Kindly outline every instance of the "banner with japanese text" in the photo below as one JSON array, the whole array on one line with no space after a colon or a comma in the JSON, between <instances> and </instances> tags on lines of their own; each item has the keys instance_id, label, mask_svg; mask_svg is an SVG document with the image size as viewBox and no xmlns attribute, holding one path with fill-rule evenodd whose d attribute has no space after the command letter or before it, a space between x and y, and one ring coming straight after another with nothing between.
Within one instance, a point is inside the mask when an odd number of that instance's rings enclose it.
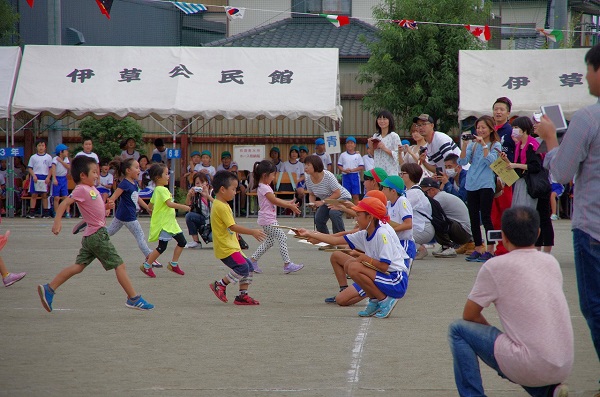
<instances>
[{"instance_id":1,"label":"banner with japanese text","mask_svg":"<svg viewBox=\"0 0 600 397\"><path fill-rule=\"evenodd\" d=\"M342 152L339 131L332 131L330 132L325 132L324 135L326 153L331 154L338 154Z\"/></svg>"},{"instance_id":2,"label":"banner with japanese text","mask_svg":"<svg viewBox=\"0 0 600 397\"><path fill-rule=\"evenodd\" d=\"M266 158L266 152L265 145L233 145L233 161L237 163L238 167L238 170L242 170L253 171L254 166L255 162L259 162Z\"/></svg>"},{"instance_id":3,"label":"banner with japanese text","mask_svg":"<svg viewBox=\"0 0 600 397\"><path fill-rule=\"evenodd\" d=\"M325 117L335 120L341 120L341 109L338 85L338 48L268 48L152 47L29 46L25 48L13 102L14 113L21 111L33 114L46 113L56 116L69 115L80 118L86 115L142 118L151 115L161 119L176 115L187 118L198 117L209 119L214 117L233 118L292 118L308 117L314 119Z\"/></svg>"},{"instance_id":4,"label":"banner with japanese text","mask_svg":"<svg viewBox=\"0 0 600 397\"><path fill-rule=\"evenodd\" d=\"M590 95L585 77L587 68L584 59L589 48L580 49L532 50L467 50L459 52L459 121L471 116L492 115L492 107L496 98L505 96L511 100L513 105L511 115L526 116L531 117L534 112L540 112L540 106L545 105L560 104L568 120L575 111L596 102L597 98Z\"/></svg>"}]
</instances>

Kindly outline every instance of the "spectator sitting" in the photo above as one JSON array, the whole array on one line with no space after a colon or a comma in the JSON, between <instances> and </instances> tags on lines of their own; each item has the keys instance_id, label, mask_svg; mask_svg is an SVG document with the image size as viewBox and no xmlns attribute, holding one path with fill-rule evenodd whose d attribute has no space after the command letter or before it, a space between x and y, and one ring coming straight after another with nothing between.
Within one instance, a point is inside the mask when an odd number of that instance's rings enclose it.
<instances>
[{"instance_id":1,"label":"spectator sitting","mask_svg":"<svg viewBox=\"0 0 600 397\"><path fill-rule=\"evenodd\" d=\"M270 158L274 165L276 166L277 172L281 172L283 168L283 162L281 159L281 152L279 148L277 147L272 147L269 153Z\"/></svg>"},{"instance_id":2,"label":"spectator sitting","mask_svg":"<svg viewBox=\"0 0 600 397\"><path fill-rule=\"evenodd\" d=\"M389 176L383 168L376 167L372 169L364 172L363 179L364 189L365 193L372 190L382 190L382 186L380 184Z\"/></svg>"},{"instance_id":3,"label":"spectator sitting","mask_svg":"<svg viewBox=\"0 0 600 397\"><path fill-rule=\"evenodd\" d=\"M563 279L559 263L553 256L536 251L534 244L539 234L539 216L535 209L527 207L513 207L504 211L502 218L502 240L509 253L489 260L482 265L464 308L463 319L454 321L449 327L448 338L454 361L455 382L460 396L485 396L479 365L479 358L503 377L521 386L532 396L568 397L568 389L562 384L571 372L574 359L574 339L568 304L563 291ZM489 324L481 311L493 302L504 332Z\"/></svg>"},{"instance_id":4,"label":"spectator sitting","mask_svg":"<svg viewBox=\"0 0 600 397\"><path fill-rule=\"evenodd\" d=\"M444 191L458 197L466 204L467 202L467 191L465 187L467 174L468 171L462 168L458 163L459 156L453 153L447 155L444 161L445 173L437 178L440 183L440 185Z\"/></svg>"},{"instance_id":5,"label":"spectator sitting","mask_svg":"<svg viewBox=\"0 0 600 397\"><path fill-rule=\"evenodd\" d=\"M152 158L154 158L154 155L157 154L161 157L161 161L166 164L167 160L167 152L163 139L159 138L158 138L154 140L154 144L155 148L152 152Z\"/></svg>"},{"instance_id":6,"label":"spectator sitting","mask_svg":"<svg viewBox=\"0 0 600 397\"><path fill-rule=\"evenodd\" d=\"M121 153L121 158L124 160L130 158L132 158L138 161L140 157L140 153L136 150L136 143L135 139L130 137L131 138L127 138L124 142L124 147L122 152Z\"/></svg>"},{"instance_id":7,"label":"spectator sitting","mask_svg":"<svg viewBox=\"0 0 600 397\"><path fill-rule=\"evenodd\" d=\"M452 258L458 256L454 246L459 245L471 250L475 249L471 231L469 214L467 207L463 201L457 197L449 193L440 190L440 185L438 181L432 178L424 178L420 184L421 189L431 198L439 202L447 217L451 223L448 232L443 234L436 233L435 239L441 246L439 250L433 252L434 257L447 258Z\"/></svg>"}]
</instances>

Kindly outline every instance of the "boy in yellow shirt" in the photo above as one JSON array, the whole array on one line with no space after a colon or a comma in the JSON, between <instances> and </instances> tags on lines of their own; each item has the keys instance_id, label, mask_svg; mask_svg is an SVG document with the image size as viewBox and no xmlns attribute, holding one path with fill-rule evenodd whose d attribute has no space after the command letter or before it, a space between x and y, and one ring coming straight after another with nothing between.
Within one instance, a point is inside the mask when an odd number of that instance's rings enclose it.
<instances>
[{"instance_id":1,"label":"boy in yellow shirt","mask_svg":"<svg viewBox=\"0 0 600 397\"><path fill-rule=\"evenodd\" d=\"M250 297L247 293L248 287L252 281L253 267L250 261L242 252L237 237L237 233L253 235L258 241L262 241L267 237L261 229L250 229L236 224L233 215L232 208L227 204L235 197L239 179L232 173L227 171L220 171L215 174L212 183L213 189L216 194L216 198L213 203L210 214L215 257L220 260L231 269L225 277L208 285L220 301L227 303L226 288L228 284L239 282L239 295L234 298L234 305L259 305L258 301Z\"/></svg>"}]
</instances>

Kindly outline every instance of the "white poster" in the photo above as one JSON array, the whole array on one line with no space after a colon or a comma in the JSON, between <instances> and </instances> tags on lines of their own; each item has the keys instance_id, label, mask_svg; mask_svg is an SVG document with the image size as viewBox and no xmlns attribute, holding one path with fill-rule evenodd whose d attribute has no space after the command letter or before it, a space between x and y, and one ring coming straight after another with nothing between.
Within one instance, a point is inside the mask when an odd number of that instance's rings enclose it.
<instances>
[{"instance_id":1,"label":"white poster","mask_svg":"<svg viewBox=\"0 0 600 397\"><path fill-rule=\"evenodd\" d=\"M252 171L254 166L255 162L259 162L265 158L266 154L265 149L265 145L233 145L233 161L237 163L239 171L243 170Z\"/></svg>"},{"instance_id":2,"label":"white poster","mask_svg":"<svg viewBox=\"0 0 600 397\"><path fill-rule=\"evenodd\" d=\"M337 154L341 153L341 144L340 140L339 131L328 132L324 133L325 146L327 154Z\"/></svg>"}]
</instances>

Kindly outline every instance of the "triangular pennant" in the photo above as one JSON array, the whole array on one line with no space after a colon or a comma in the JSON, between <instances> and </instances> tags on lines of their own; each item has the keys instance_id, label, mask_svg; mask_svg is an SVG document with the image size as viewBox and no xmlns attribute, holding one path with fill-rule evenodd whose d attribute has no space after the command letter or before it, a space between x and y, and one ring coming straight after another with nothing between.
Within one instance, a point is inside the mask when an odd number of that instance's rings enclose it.
<instances>
[{"instance_id":1,"label":"triangular pennant","mask_svg":"<svg viewBox=\"0 0 600 397\"><path fill-rule=\"evenodd\" d=\"M549 40L553 42L561 41L563 38L563 33L561 30L536 28L537 31L541 34L545 36L547 40Z\"/></svg>"},{"instance_id":2,"label":"triangular pennant","mask_svg":"<svg viewBox=\"0 0 600 397\"><path fill-rule=\"evenodd\" d=\"M401 19L403 20L392 20L392 22L403 28L413 30L417 30L418 28L417 24L418 23L413 20Z\"/></svg>"},{"instance_id":3,"label":"triangular pennant","mask_svg":"<svg viewBox=\"0 0 600 397\"><path fill-rule=\"evenodd\" d=\"M102 14L104 14L109 20L110 18L110 11L112 6L113 0L96 0Z\"/></svg>"},{"instance_id":4,"label":"triangular pennant","mask_svg":"<svg viewBox=\"0 0 600 397\"><path fill-rule=\"evenodd\" d=\"M32 7L33 9L34 4L34 0L27 0L27 2L31 9Z\"/></svg>"},{"instance_id":5,"label":"triangular pennant","mask_svg":"<svg viewBox=\"0 0 600 397\"><path fill-rule=\"evenodd\" d=\"M324 17L337 27L339 28L341 26L347 25L351 22L348 16L333 15L325 14L318 14L323 17Z\"/></svg>"},{"instance_id":6,"label":"triangular pennant","mask_svg":"<svg viewBox=\"0 0 600 397\"><path fill-rule=\"evenodd\" d=\"M225 11L229 20L238 19L243 19L245 11L245 8L240 8L228 6L225 6Z\"/></svg>"},{"instance_id":7,"label":"triangular pennant","mask_svg":"<svg viewBox=\"0 0 600 397\"><path fill-rule=\"evenodd\" d=\"M483 26L477 25L464 25L466 29L470 31L472 35L476 37L482 41L483 42L487 42L491 37L491 33L490 29L488 25Z\"/></svg>"},{"instance_id":8,"label":"triangular pennant","mask_svg":"<svg viewBox=\"0 0 600 397\"><path fill-rule=\"evenodd\" d=\"M179 2L175 2L174 0L173 4L183 12L187 15L205 11L207 11L207 7L202 4L195 3Z\"/></svg>"}]
</instances>

